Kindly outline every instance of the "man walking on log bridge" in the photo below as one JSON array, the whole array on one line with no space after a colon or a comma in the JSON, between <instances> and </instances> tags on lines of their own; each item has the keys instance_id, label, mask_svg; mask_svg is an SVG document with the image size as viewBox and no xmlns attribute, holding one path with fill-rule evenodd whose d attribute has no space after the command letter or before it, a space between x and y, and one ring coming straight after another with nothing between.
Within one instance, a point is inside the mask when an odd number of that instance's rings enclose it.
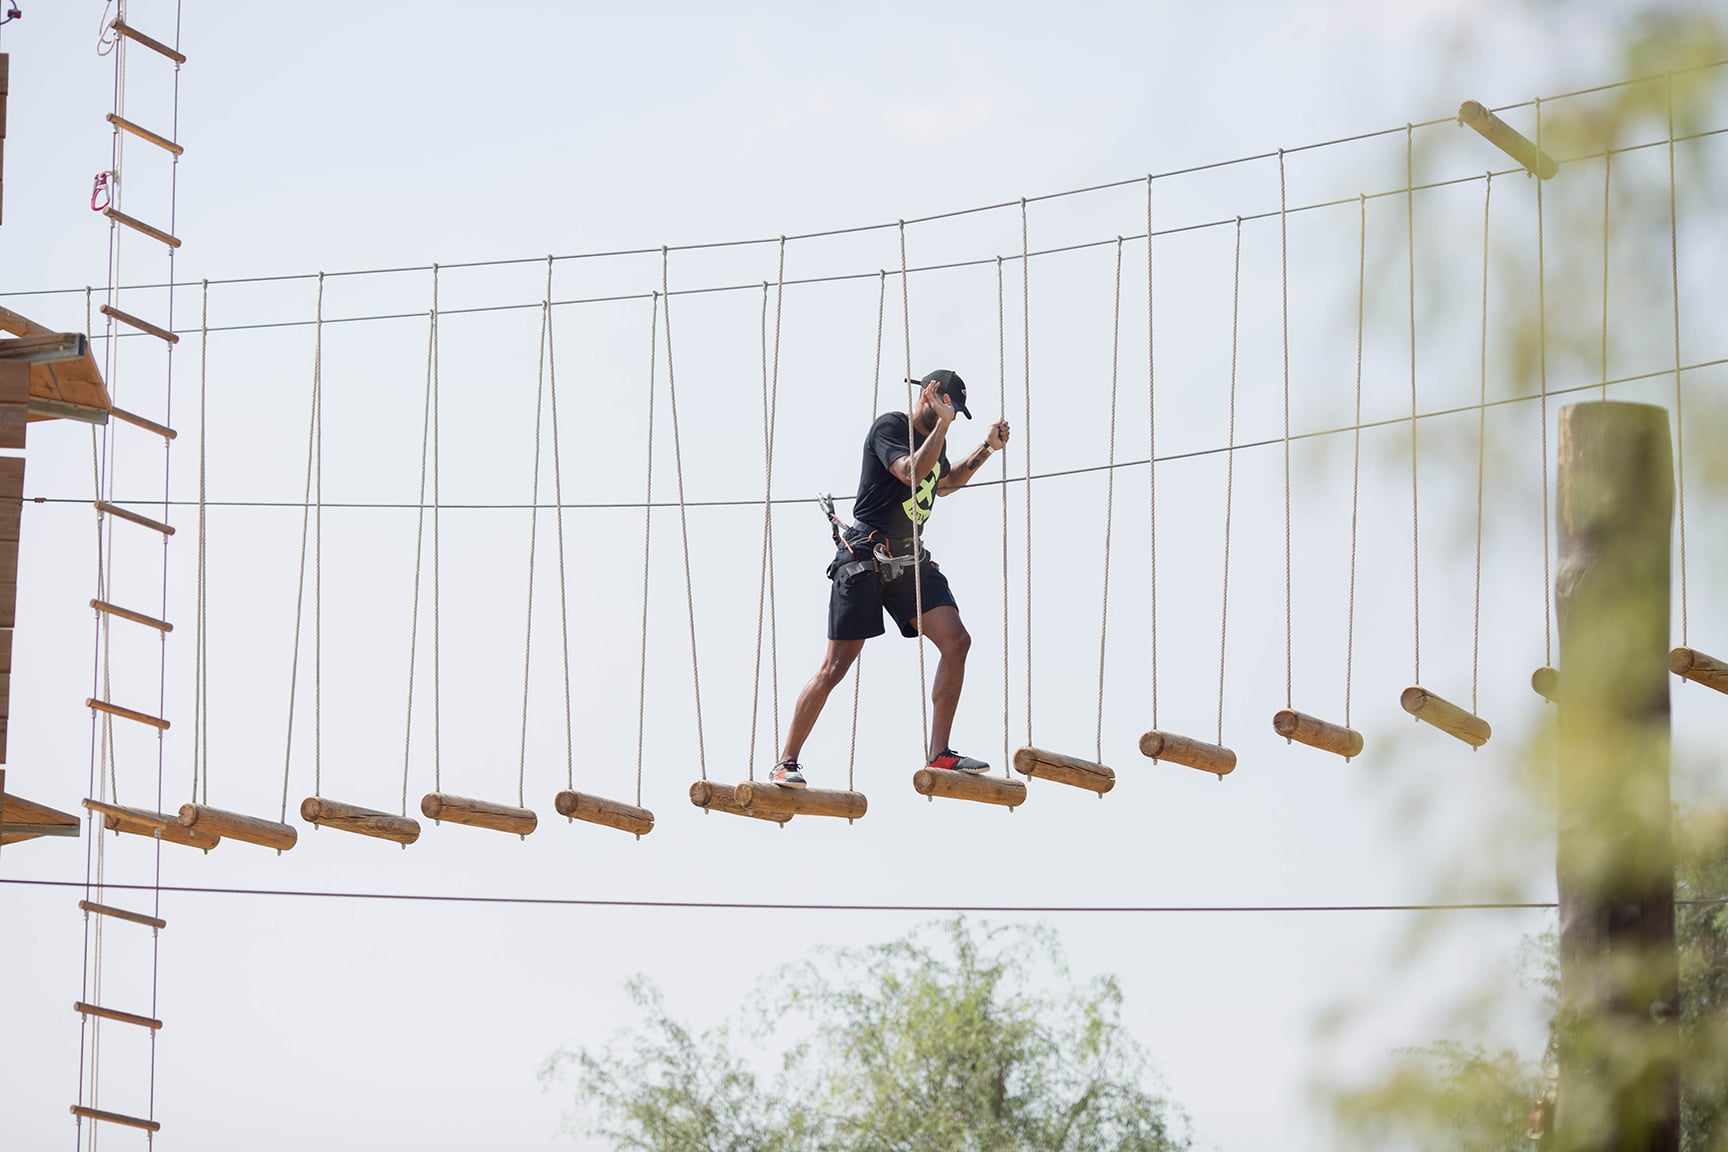
<instances>
[{"instance_id":1,"label":"man walking on log bridge","mask_svg":"<svg viewBox=\"0 0 1728 1152\"><path fill-rule=\"evenodd\" d=\"M921 534L936 499L960 489L1009 438L1011 428L1003 419L991 424L983 442L958 465L951 465L945 451L946 436L957 412L970 419L964 381L951 370L940 369L925 376L913 412L884 414L875 420L866 436L853 525L844 525L828 507L838 551L828 570L831 586L826 652L821 666L799 695L779 761L768 778L776 784L799 789L806 785L797 757L833 689L844 677L869 638L885 633L882 614L885 609L907 638L928 637L938 649L939 660L931 692L933 711L927 754L928 767L974 773L986 772L990 765L949 748L950 730L960 696L970 639L947 579L914 538L914 523Z\"/></svg>"}]
</instances>

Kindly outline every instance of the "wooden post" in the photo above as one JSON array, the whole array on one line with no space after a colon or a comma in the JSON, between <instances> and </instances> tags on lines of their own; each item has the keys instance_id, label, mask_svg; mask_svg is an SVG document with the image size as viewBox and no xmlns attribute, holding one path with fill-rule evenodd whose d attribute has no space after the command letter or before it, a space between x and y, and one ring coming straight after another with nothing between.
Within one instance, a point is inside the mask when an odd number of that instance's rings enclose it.
<instances>
[{"instance_id":1,"label":"wooden post","mask_svg":"<svg viewBox=\"0 0 1728 1152\"><path fill-rule=\"evenodd\" d=\"M771 782L747 781L734 786L733 801L752 815L760 813L841 817L850 821L864 816L867 810L867 799L864 794L854 791L815 789L790 789Z\"/></svg>"},{"instance_id":2,"label":"wooden post","mask_svg":"<svg viewBox=\"0 0 1728 1152\"><path fill-rule=\"evenodd\" d=\"M1100 797L1114 787L1115 775L1112 769L1100 763L1082 760L1059 753L1030 746L1024 746L1015 750L1011 759L1014 770L1029 777L1045 779L1093 791Z\"/></svg>"},{"instance_id":3,"label":"wooden post","mask_svg":"<svg viewBox=\"0 0 1728 1152\"><path fill-rule=\"evenodd\" d=\"M647 809L571 790L561 790L555 795L554 806L559 815L633 833L639 837L653 831L655 815Z\"/></svg>"},{"instance_id":4,"label":"wooden post","mask_svg":"<svg viewBox=\"0 0 1728 1152\"><path fill-rule=\"evenodd\" d=\"M1674 486L1668 414L1660 407L1614 402L1571 405L1560 412L1558 503L1559 563L1555 579L1560 648L1557 864L1560 962L1556 1131L1558 1152L1674 1152L1679 1147L1677 962L1674 939L1674 853L1671 823L1668 647Z\"/></svg>"}]
</instances>

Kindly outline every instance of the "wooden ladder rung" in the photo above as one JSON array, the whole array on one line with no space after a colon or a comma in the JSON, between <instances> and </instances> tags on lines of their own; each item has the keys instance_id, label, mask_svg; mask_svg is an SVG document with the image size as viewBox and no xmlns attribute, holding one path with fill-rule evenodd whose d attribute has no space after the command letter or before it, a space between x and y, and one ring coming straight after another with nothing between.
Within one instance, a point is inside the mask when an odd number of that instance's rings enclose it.
<instances>
[{"instance_id":1,"label":"wooden ladder rung","mask_svg":"<svg viewBox=\"0 0 1728 1152\"><path fill-rule=\"evenodd\" d=\"M173 536L177 530L172 526L105 501L96 501L93 506L100 512L112 515L118 518L161 533L166 536Z\"/></svg>"},{"instance_id":2,"label":"wooden ladder rung","mask_svg":"<svg viewBox=\"0 0 1728 1152\"><path fill-rule=\"evenodd\" d=\"M221 836L201 830L182 826L174 816L145 809L139 809L86 798L82 803L86 809L102 814L104 828L111 831L183 845L209 851L221 842Z\"/></svg>"},{"instance_id":3,"label":"wooden ladder rung","mask_svg":"<svg viewBox=\"0 0 1728 1152\"><path fill-rule=\"evenodd\" d=\"M136 30L121 20L116 20L110 25L116 33L160 54L179 64L186 64L186 56L165 44Z\"/></svg>"},{"instance_id":4,"label":"wooden ladder rung","mask_svg":"<svg viewBox=\"0 0 1728 1152\"><path fill-rule=\"evenodd\" d=\"M179 343L179 336L171 331L104 303L99 309L103 314L173 345ZM173 244L178 247L178 240Z\"/></svg>"},{"instance_id":5,"label":"wooden ladder rung","mask_svg":"<svg viewBox=\"0 0 1728 1152\"><path fill-rule=\"evenodd\" d=\"M145 724L163 731L168 730L172 724L168 720L94 698L87 698L86 706L103 713Z\"/></svg>"},{"instance_id":6,"label":"wooden ladder rung","mask_svg":"<svg viewBox=\"0 0 1728 1152\"><path fill-rule=\"evenodd\" d=\"M133 413L111 406L109 410L114 417L126 423L161 436L169 440L177 439L177 432L173 429Z\"/></svg>"},{"instance_id":7,"label":"wooden ladder rung","mask_svg":"<svg viewBox=\"0 0 1728 1152\"><path fill-rule=\"evenodd\" d=\"M164 633L170 632L174 629L171 623L97 599L91 599L90 606L99 612L148 626Z\"/></svg>"},{"instance_id":8,"label":"wooden ladder rung","mask_svg":"<svg viewBox=\"0 0 1728 1152\"><path fill-rule=\"evenodd\" d=\"M160 1131L161 1125L157 1121L76 1105L72 1105L70 1110L73 1115L83 1118L121 1125L140 1129L154 1133Z\"/></svg>"},{"instance_id":9,"label":"wooden ladder rung","mask_svg":"<svg viewBox=\"0 0 1728 1152\"><path fill-rule=\"evenodd\" d=\"M81 1001L74 1004L74 1009L81 1014L157 1030L163 1026L162 1020L86 1003Z\"/></svg>"},{"instance_id":10,"label":"wooden ladder rung","mask_svg":"<svg viewBox=\"0 0 1728 1152\"><path fill-rule=\"evenodd\" d=\"M112 220L176 249L181 246L181 240L171 234L110 207L103 210L103 214Z\"/></svg>"},{"instance_id":11,"label":"wooden ladder rung","mask_svg":"<svg viewBox=\"0 0 1728 1152\"><path fill-rule=\"evenodd\" d=\"M155 145L176 156L183 155L184 148L170 139L110 112L105 118L118 128Z\"/></svg>"},{"instance_id":12,"label":"wooden ladder rung","mask_svg":"<svg viewBox=\"0 0 1728 1152\"><path fill-rule=\"evenodd\" d=\"M80 900L78 907L86 912L110 917L159 929L166 928L166 920L85 900Z\"/></svg>"}]
</instances>

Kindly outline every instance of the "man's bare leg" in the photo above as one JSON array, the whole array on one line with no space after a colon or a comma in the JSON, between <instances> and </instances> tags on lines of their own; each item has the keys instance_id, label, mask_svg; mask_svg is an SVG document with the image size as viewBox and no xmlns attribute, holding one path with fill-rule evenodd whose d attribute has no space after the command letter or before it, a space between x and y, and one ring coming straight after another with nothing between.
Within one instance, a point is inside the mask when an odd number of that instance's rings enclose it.
<instances>
[{"instance_id":1,"label":"man's bare leg","mask_svg":"<svg viewBox=\"0 0 1728 1152\"><path fill-rule=\"evenodd\" d=\"M800 692L785 738L780 762L796 761L833 688L841 682L862 649L865 640L829 640L823 663L816 673Z\"/></svg>"},{"instance_id":2,"label":"man's bare leg","mask_svg":"<svg viewBox=\"0 0 1728 1152\"><path fill-rule=\"evenodd\" d=\"M952 725L963 686L965 662L972 639L962 622L957 608L950 604L927 610L923 615L923 634L938 648L939 660L932 688L932 726L927 757L932 759L949 746Z\"/></svg>"}]
</instances>

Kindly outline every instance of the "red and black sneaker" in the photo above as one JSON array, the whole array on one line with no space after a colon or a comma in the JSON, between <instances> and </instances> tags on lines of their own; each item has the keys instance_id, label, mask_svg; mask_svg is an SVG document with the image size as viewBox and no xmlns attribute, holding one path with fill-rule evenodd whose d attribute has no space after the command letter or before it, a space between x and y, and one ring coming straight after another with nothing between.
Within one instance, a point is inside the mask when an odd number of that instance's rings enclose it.
<instances>
[{"instance_id":1,"label":"red and black sneaker","mask_svg":"<svg viewBox=\"0 0 1728 1152\"><path fill-rule=\"evenodd\" d=\"M983 761L962 755L949 748L944 750L929 761L928 767L973 774L980 774L988 771L990 765Z\"/></svg>"},{"instance_id":2,"label":"red and black sneaker","mask_svg":"<svg viewBox=\"0 0 1728 1152\"><path fill-rule=\"evenodd\" d=\"M769 774L769 781L782 787L802 789L807 786L799 764L795 761L784 761L776 766Z\"/></svg>"}]
</instances>

